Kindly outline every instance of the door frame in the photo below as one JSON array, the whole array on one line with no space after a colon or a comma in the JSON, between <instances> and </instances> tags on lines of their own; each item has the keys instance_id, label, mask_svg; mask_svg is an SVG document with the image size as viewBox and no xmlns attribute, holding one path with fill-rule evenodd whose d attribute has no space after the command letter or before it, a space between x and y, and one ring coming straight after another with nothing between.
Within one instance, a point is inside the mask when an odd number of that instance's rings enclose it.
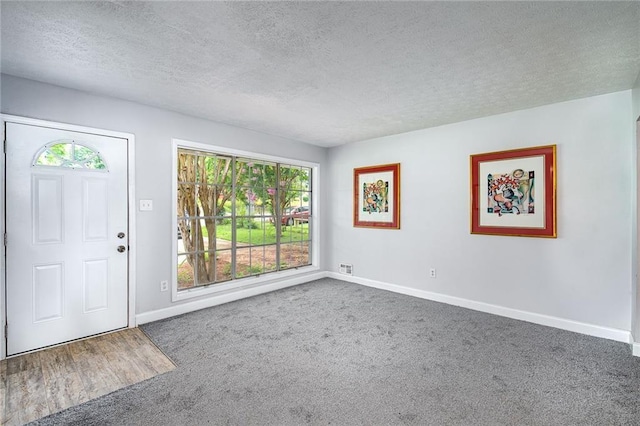
<instances>
[{"instance_id":1,"label":"door frame","mask_svg":"<svg viewBox=\"0 0 640 426\"><path fill-rule=\"evenodd\" d=\"M135 188L135 138L133 134L37 119L12 115L0 114L0 119L3 148L0 163L0 209L2 216L0 220L0 240L2 240L5 232L6 214L6 156L4 150L6 123L13 123L31 125L76 132L89 133L103 136L127 139L127 179L128 191L127 195L128 207L128 219L127 219L129 239L128 262L128 328L136 328L135 309L136 281L136 227ZM7 317L6 281L6 248L3 241L0 242L0 360L7 358L7 335L5 334Z\"/></svg>"}]
</instances>

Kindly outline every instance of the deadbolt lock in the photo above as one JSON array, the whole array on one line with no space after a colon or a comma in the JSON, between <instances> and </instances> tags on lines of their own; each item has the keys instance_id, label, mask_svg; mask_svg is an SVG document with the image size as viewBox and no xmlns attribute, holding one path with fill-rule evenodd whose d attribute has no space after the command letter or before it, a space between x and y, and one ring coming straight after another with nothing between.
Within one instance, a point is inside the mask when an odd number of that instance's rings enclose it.
<instances>
[{"instance_id":1,"label":"deadbolt lock","mask_svg":"<svg viewBox=\"0 0 640 426\"><path fill-rule=\"evenodd\" d=\"M125 237L125 233L121 232L120 231L117 235L117 237L121 239Z\"/></svg>"}]
</instances>

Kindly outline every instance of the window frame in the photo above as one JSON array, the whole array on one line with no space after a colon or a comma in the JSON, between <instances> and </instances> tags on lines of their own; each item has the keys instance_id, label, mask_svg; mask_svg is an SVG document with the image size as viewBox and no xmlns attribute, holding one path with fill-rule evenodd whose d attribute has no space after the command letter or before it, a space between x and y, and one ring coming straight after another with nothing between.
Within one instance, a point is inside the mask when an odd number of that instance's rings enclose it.
<instances>
[{"instance_id":1,"label":"window frame","mask_svg":"<svg viewBox=\"0 0 640 426\"><path fill-rule=\"evenodd\" d=\"M320 166L316 163L240 150L180 139L172 138L172 145L171 225L172 234L172 298L173 302L240 289L247 287L271 283L275 281L315 272L320 270L320 250L319 237L320 233L319 206L319 178ZM178 290L178 267L177 263L178 255L178 239L175 231L178 227L177 207L178 175L177 165L179 149L185 149L226 156L225 155L262 161L266 161L310 168L312 173L311 186L311 214L314 219L310 224L311 242L311 264L290 269L233 279L228 281L182 290Z\"/></svg>"}]
</instances>

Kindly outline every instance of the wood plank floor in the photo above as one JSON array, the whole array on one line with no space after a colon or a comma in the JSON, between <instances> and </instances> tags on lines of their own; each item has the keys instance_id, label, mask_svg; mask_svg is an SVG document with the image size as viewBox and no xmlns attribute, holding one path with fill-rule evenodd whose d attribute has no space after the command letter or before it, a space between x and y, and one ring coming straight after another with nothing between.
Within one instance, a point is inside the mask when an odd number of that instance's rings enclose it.
<instances>
[{"instance_id":1,"label":"wood plank floor","mask_svg":"<svg viewBox=\"0 0 640 426\"><path fill-rule=\"evenodd\" d=\"M174 369L175 365L151 342L143 332L136 328L99 336L0 361L0 424L9 426L21 425L147 379Z\"/></svg>"}]
</instances>

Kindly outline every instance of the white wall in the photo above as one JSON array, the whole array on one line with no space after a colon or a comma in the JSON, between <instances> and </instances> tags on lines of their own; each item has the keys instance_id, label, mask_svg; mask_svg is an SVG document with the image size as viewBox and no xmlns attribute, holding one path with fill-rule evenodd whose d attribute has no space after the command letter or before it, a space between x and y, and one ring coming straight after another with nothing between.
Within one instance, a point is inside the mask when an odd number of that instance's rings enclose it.
<instances>
[{"instance_id":1,"label":"white wall","mask_svg":"<svg viewBox=\"0 0 640 426\"><path fill-rule=\"evenodd\" d=\"M339 262L353 263L354 276L533 313L615 329L629 331L631 327L631 226L634 170L632 165L633 139L629 123L631 112L631 90L622 92L552 105L351 144L329 149L328 170L330 192L327 258L329 270L336 271ZM469 154L557 143L558 207L558 239L470 235ZM401 162L401 230L355 229L352 225L352 191L353 167ZM437 279L427 277L429 267L437 268Z\"/></svg>"},{"instance_id":2,"label":"white wall","mask_svg":"<svg viewBox=\"0 0 640 426\"><path fill-rule=\"evenodd\" d=\"M171 280L171 241L176 235L171 226L171 203L172 137L241 150L319 163L322 169L326 162L326 149L277 137L125 101L92 95L81 92L6 75L1 75L1 112L4 113L134 134L136 139L135 165L136 199L152 199L154 204L153 212L137 212L137 254L136 275L137 279L136 308L137 314L163 309L176 304L171 304L171 292L159 292L160 280Z\"/></svg>"},{"instance_id":3,"label":"white wall","mask_svg":"<svg viewBox=\"0 0 640 426\"><path fill-rule=\"evenodd\" d=\"M322 257L321 268L336 272L339 261L353 263L355 276L519 310L627 331L631 329L634 284L635 232L635 140L629 120L640 115L640 84L632 91L621 92L356 143L327 150L297 142L150 107L3 75L0 108L5 113L131 133L136 135L136 198L154 199L154 212L137 212L138 245L137 276L137 314L171 307L170 292L159 293L159 281L170 278L172 231L170 205L171 137L320 163L322 168ZM558 239L546 239L469 235L469 154L554 143L558 145ZM402 163L402 221L400 231L352 228L352 174L355 167L393 162ZM429 267L438 268L437 279L429 279L426 274Z\"/></svg>"}]
</instances>

